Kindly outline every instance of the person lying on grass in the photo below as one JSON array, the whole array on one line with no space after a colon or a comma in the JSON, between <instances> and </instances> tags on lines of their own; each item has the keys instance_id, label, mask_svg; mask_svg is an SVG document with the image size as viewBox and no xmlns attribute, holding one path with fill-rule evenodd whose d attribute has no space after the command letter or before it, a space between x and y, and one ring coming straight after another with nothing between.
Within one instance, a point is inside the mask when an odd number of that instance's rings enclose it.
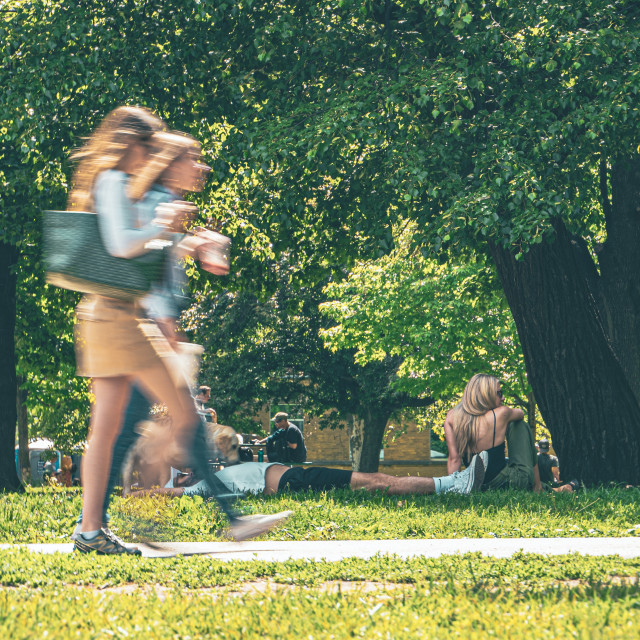
<instances>
[{"instance_id":1,"label":"person lying on grass","mask_svg":"<svg viewBox=\"0 0 640 640\"><path fill-rule=\"evenodd\" d=\"M470 379L464 391L462 400L447 414L444 430L448 451L447 471L451 473L459 470L462 464L480 452L488 454L488 461L482 489L496 489L509 488L531 490L539 492L544 488L540 480L535 444L530 427L523 419L525 414L518 408L511 408L503 404L503 395L500 382L496 377L485 374L477 374ZM552 490L558 492L571 492L579 488L580 482L574 481ZM508 447L509 459L505 459L505 441Z\"/></svg>"},{"instance_id":2,"label":"person lying on grass","mask_svg":"<svg viewBox=\"0 0 640 640\"><path fill-rule=\"evenodd\" d=\"M373 492L379 490L391 495L416 495L448 492L466 494L478 489L482 486L488 458L486 451L473 457L464 472L458 470L447 476L434 478L413 476L397 477L381 473L358 472L324 467L291 467L280 463L264 462L247 462L229 466L214 475L229 489L230 493L247 493L271 495L286 491L301 491L305 490L322 491L341 488L362 489ZM158 494L175 496L199 494L208 495L206 482L198 482L190 486L180 486L188 482L188 475L169 483L165 488L134 492L130 495Z\"/></svg>"}]
</instances>

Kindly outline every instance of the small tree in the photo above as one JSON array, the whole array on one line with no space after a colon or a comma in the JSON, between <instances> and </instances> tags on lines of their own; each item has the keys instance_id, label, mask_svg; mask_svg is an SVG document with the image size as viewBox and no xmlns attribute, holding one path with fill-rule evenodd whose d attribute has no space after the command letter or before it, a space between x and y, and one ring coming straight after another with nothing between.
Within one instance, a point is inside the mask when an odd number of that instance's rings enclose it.
<instances>
[{"instance_id":1,"label":"small tree","mask_svg":"<svg viewBox=\"0 0 640 640\"><path fill-rule=\"evenodd\" d=\"M432 418L442 418L442 411L460 396L468 379L476 373L487 372L499 377L510 401L527 409L531 423L535 428L535 404L531 404L531 389L527 382L524 361L513 320L494 270L484 257L471 255L444 263L426 258L412 246L415 225L407 224L396 240L396 248L388 256L358 264L343 281L329 283L325 289L327 300L319 308L333 323L320 332L327 347L334 351L344 349L354 352L355 362L362 365L391 358L399 359L396 388L415 396L426 394L437 401L430 411Z\"/></svg>"}]
</instances>

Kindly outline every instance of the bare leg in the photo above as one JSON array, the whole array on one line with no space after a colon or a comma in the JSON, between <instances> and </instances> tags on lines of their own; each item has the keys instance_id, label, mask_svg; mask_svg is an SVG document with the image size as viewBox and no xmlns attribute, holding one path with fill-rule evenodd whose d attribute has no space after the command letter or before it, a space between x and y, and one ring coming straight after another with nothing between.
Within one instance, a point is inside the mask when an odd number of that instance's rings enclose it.
<instances>
[{"instance_id":1,"label":"bare leg","mask_svg":"<svg viewBox=\"0 0 640 640\"><path fill-rule=\"evenodd\" d=\"M353 472L351 480L351 489L365 489L369 491L381 490L390 495L431 494L435 492L435 484L433 478L427 477L415 477L411 476L403 477L396 477L381 473L373 473Z\"/></svg>"},{"instance_id":2,"label":"bare leg","mask_svg":"<svg viewBox=\"0 0 640 640\"><path fill-rule=\"evenodd\" d=\"M114 377L112 378L96 378L92 380L92 391L96 399L91 410L91 420L90 433L81 471L83 486L83 511L82 532L99 530L102 525L102 509L111 463L113 445L121 427L123 412L129 397L130 386L127 377Z\"/></svg>"}]
</instances>

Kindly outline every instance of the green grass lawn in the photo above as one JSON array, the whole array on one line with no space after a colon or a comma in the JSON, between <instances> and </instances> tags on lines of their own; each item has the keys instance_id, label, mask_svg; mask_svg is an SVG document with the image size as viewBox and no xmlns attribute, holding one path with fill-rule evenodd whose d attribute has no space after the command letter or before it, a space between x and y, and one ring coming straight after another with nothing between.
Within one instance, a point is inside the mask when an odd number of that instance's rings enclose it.
<instances>
[{"instance_id":1,"label":"green grass lawn","mask_svg":"<svg viewBox=\"0 0 640 640\"><path fill-rule=\"evenodd\" d=\"M640 636L640 560L624 560L618 557L544 556L519 553L505 560L473 554L403 560L396 557L344 560L339 562L291 561L282 563L255 561L225 562L202 556L163 559L32 554L24 549L0 550L0 633L7 638L290 638L294 639L355 638L631 638ZM397 498L349 492L247 499L241 506L246 513L293 509L296 513L284 526L269 533L266 539L293 540L553 536L631 536L640 534L640 494L637 490L600 489L585 494L552 496L513 492L460 496ZM135 540L133 531L146 527L159 539L214 540L224 525L213 505L198 498L136 500L117 498L111 511L113 528L128 541ZM0 496L0 542L67 541L81 503L76 491L46 489Z\"/></svg>"},{"instance_id":2,"label":"green grass lawn","mask_svg":"<svg viewBox=\"0 0 640 640\"><path fill-rule=\"evenodd\" d=\"M267 497L250 497L239 504L245 513L293 510L295 515L282 527L267 535L269 539L298 540L496 537L640 536L640 490L600 489L586 493L570 494L534 494L530 492L496 492L471 495L424 496L401 498L345 490L318 494L292 494ZM148 532L158 540L210 541L217 538L225 524L213 502L199 497L154 498L115 498L111 511L113 529L126 541L135 541L135 531ZM35 489L24 495L0 495L0 542L66 542L80 510L81 496L77 490Z\"/></svg>"}]
</instances>

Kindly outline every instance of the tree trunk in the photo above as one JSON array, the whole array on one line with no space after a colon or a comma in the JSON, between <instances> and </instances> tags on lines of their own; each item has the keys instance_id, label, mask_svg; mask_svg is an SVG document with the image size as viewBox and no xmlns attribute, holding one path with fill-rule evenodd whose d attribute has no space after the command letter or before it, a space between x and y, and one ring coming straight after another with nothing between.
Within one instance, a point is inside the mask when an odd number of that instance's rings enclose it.
<instances>
[{"instance_id":1,"label":"tree trunk","mask_svg":"<svg viewBox=\"0 0 640 640\"><path fill-rule=\"evenodd\" d=\"M351 454L353 470L357 470L360 464L362 453L362 445L364 437L365 423L359 416L354 415L353 414L347 424L349 441L349 446Z\"/></svg>"},{"instance_id":2,"label":"tree trunk","mask_svg":"<svg viewBox=\"0 0 640 640\"><path fill-rule=\"evenodd\" d=\"M349 436L352 455L352 467L354 471L367 472L377 472L379 467L380 452L385 429L391 414L391 410L382 410L378 407L374 408L363 408L358 415L353 416L349 426Z\"/></svg>"},{"instance_id":3,"label":"tree trunk","mask_svg":"<svg viewBox=\"0 0 640 640\"><path fill-rule=\"evenodd\" d=\"M639 446L640 406L633 388L605 330L594 292L599 286L598 275L587 247L580 239L572 236L562 223L556 223L556 242L536 245L518 262L512 253L494 245L490 246L519 334L530 382L542 415L549 430L566 479L577 477L588 483L615 481L640 483Z\"/></svg>"},{"instance_id":4,"label":"tree trunk","mask_svg":"<svg viewBox=\"0 0 640 640\"><path fill-rule=\"evenodd\" d=\"M534 394L531 392L527 394L527 418L528 422L533 434L534 440L537 440L537 406L535 400Z\"/></svg>"},{"instance_id":5,"label":"tree trunk","mask_svg":"<svg viewBox=\"0 0 640 640\"><path fill-rule=\"evenodd\" d=\"M633 392L640 404L640 220L638 204L640 200L640 159L616 163L611 171L612 199L608 198L606 167L603 162L601 166L601 191L607 231L607 239L598 255L600 273L594 295L600 309L603 327Z\"/></svg>"},{"instance_id":6,"label":"tree trunk","mask_svg":"<svg viewBox=\"0 0 640 640\"><path fill-rule=\"evenodd\" d=\"M15 336L14 336L16 312L16 276L17 250L15 246L0 242L0 313L0 408L0 477L0 490L13 491L21 487L17 474L15 460L16 404Z\"/></svg>"},{"instance_id":7,"label":"tree trunk","mask_svg":"<svg viewBox=\"0 0 640 640\"><path fill-rule=\"evenodd\" d=\"M20 476L20 480L25 483L30 481L30 465L28 443L28 431L27 408L26 404L27 394L26 390L22 389L21 386L24 382L23 376L19 376L17 382L17 396L16 394L17 406L18 441L19 449L19 464L21 472Z\"/></svg>"}]
</instances>

